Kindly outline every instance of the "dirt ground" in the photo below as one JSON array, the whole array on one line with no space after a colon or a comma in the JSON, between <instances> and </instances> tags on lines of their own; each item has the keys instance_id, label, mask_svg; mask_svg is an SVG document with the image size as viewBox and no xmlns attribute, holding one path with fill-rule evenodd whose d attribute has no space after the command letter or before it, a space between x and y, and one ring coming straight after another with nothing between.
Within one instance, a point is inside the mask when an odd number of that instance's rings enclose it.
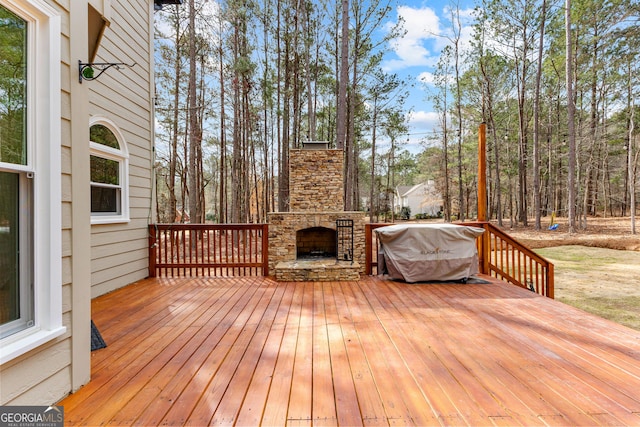
<instances>
[{"instance_id":1,"label":"dirt ground","mask_svg":"<svg viewBox=\"0 0 640 427\"><path fill-rule=\"evenodd\" d=\"M557 220L558 230L549 231L550 218L543 220L543 230L535 230L534 226L502 227L509 234L553 263L555 268L555 299L633 328L640 330L640 219L638 223L638 234L632 235L630 218L588 218L586 230L579 230L574 234L568 234L566 218Z\"/></svg>"},{"instance_id":2,"label":"dirt ground","mask_svg":"<svg viewBox=\"0 0 640 427\"><path fill-rule=\"evenodd\" d=\"M519 225L511 228L508 221L504 221L501 228L522 243L533 249L568 245L572 245L633 251L640 251L640 216L637 220L636 230L638 234L632 235L631 230L631 221L629 217L622 218L588 218L586 229L579 229L573 234L568 234L568 224L566 218L560 218L553 221L559 225L556 230L548 230L551 223L550 218L543 218L541 222L542 230L535 230L534 220L530 218L530 224L526 227Z\"/></svg>"}]
</instances>

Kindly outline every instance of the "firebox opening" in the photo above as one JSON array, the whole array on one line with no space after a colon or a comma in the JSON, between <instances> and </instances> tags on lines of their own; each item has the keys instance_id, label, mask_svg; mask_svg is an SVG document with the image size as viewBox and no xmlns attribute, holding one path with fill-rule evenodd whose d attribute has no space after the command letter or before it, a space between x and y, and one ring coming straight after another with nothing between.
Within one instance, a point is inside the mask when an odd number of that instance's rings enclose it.
<instances>
[{"instance_id":1,"label":"firebox opening","mask_svg":"<svg viewBox=\"0 0 640 427\"><path fill-rule=\"evenodd\" d=\"M296 259L331 258L336 258L336 231L332 229L323 227L311 227L296 232Z\"/></svg>"}]
</instances>

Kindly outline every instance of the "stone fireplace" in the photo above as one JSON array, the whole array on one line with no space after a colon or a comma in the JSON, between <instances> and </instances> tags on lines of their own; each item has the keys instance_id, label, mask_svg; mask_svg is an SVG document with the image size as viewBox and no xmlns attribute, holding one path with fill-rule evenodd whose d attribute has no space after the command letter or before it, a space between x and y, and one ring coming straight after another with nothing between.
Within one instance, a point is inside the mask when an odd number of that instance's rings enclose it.
<instances>
[{"instance_id":1,"label":"stone fireplace","mask_svg":"<svg viewBox=\"0 0 640 427\"><path fill-rule=\"evenodd\" d=\"M269 267L279 281L321 281L358 280L360 274L364 272L365 257L364 250L364 212L344 212L343 195L343 150L338 150L314 147L294 150L290 150L290 212L276 212L268 214L269 230ZM345 222L352 225L348 239L351 246L344 250L345 234L338 233L340 226Z\"/></svg>"}]
</instances>

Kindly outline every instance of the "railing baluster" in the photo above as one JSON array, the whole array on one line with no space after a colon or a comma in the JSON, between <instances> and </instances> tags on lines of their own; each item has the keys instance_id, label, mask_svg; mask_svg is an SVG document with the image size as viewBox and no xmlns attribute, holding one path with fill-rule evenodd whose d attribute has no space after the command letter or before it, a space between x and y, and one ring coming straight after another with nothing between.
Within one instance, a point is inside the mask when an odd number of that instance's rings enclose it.
<instances>
[{"instance_id":1,"label":"railing baluster","mask_svg":"<svg viewBox=\"0 0 640 427\"><path fill-rule=\"evenodd\" d=\"M223 234L226 233L226 230L220 229L217 230L217 234L218 250L216 256L216 262L217 262L221 265L223 261L222 255L223 247ZM219 275L224 275L223 269L219 266Z\"/></svg>"},{"instance_id":2,"label":"railing baluster","mask_svg":"<svg viewBox=\"0 0 640 427\"><path fill-rule=\"evenodd\" d=\"M211 247L210 248L211 242L211 231L213 230L208 229L207 231L206 229L207 242L206 246L207 250L207 264L210 265L210 257L211 251L210 253ZM211 277L211 268L209 265L207 268L207 276Z\"/></svg>"}]
</instances>

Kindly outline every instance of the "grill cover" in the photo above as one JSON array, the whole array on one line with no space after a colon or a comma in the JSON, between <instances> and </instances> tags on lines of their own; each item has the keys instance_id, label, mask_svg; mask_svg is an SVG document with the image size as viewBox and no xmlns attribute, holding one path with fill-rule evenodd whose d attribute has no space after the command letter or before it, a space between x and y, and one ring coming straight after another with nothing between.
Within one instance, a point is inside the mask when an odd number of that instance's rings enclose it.
<instances>
[{"instance_id":1,"label":"grill cover","mask_svg":"<svg viewBox=\"0 0 640 427\"><path fill-rule=\"evenodd\" d=\"M483 233L484 229L476 227L461 226L452 224L396 224L375 229L379 240L378 270L380 274L388 274L391 278L403 280L410 283L425 281L455 281L464 280L479 272L476 238Z\"/></svg>"}]
</instances>

